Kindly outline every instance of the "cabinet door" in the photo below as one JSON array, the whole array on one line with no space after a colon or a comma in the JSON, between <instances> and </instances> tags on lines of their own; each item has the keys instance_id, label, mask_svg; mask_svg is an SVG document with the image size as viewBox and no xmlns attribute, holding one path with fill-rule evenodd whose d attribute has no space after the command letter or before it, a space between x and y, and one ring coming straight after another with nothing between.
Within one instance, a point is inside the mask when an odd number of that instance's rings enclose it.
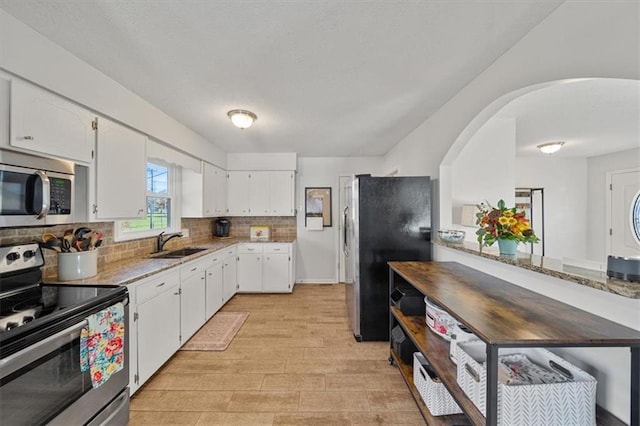
<instances>
[{"instance_id":1,"label":"cabinet door","mask_svg":"<svg viewBox=\"0 0 640 426\"><path fill-rule=\"evenodd\" d=\"M250 171L249 188L249 209L251 216L270 216L270 172L262 171Z\"/></svg>"},{"instance_id":2,"label":"cabinet door","mask_svg":"<svg viewBox=\"0 0 640 426\"><path fill-rule=\"evenodd\" d=\"M290 267L290 258L289 254L265 253L263 259L263 292L290 292L291 288L289 275Z\"/></svg>"},{"instance_id":3,"label":"cabinet door","mask_svg":"<svg viewBox=\"0 0 640 426\"><path fill-rule=\"evenodd\" d=\"M233 297L237 291L237 258L234 250L224 258L223 265L223 303L225 303Z\"/></svg>"},{"instance_id":4,"label":"cabinet door","mask_svg":"<svg viewBox=\"0 0 640 426\"><path fill-rule=\"evenodd\" d=\"M181 342L183 344L204 324L206 314L205 291L205 272L203 271L181 280L180 315L180 320Z\"/></svg>"},{"instance_id":5,"label":"cabinet door","mask_svg":"<svg viewBox=\"0 0 640 426\"><path fill-rule=\"evenodd\" d=\"M214 189L216 198L215 203L215 216L224 216L227 211L227 172L223 169L215 167Z\"/></svg>"},{"instance_id":6,"label":"cabinet door","mask_svg":"<svg viewBox=\"0 0 640 426\"><path fill-rule=\"evenodd\" d=\"M238 272L237 270L238 288L238 292L262 292L262 253L254 254L246 254L242 253L238 255Z\"/></svg>"},{"instance_id":7,"label":"cabinet door","mask_svg":"<svg viewBox=\"0 0 640 426\"><path fill-rule=\"evenodd\" d=\"M223 306L223 263L222 259L213 260L213 265L206 269L206 288L205 292L206 302L206 321L217 312Z\"/></svg>"},{"instance_id":8,"label":"cabinet door","mask_svg":"<svg viewBox=\"0 0 640 426\"><path fill-rule=\"evenodd\" d=\"M16 147L64 158L85 162L91 162L93 158L95 135L91 125L96 115L63 98L45 90L14 78L11 84L10 144Z\"/></svg>"},{"instance_id":9,"label":"cabinet door","mask_svg":"<svg viewBox=\"0 0 640 426\"><path fill-rule=\"evenodd\" d=\"M295 183L294 176L294 172L290 171L275 171L270 173L270 216L294 216L294 189Z\"/></svg>"},{"instance_id":10,"label":"cabinet door","mask_svg":"<svg viewBox=\"0 0 640 426\"><path fill-rule=\"evenodd\" d=\"M228 171L227 200L227 206L228 214L232 216L250 216L249 207L249 173L244 171Z\"/></svg>"},{"instance_id":11,"label":"cabinet door","mask_svg":"<svg viewBox=\"0 0 640 426\"><path fill-rule=\"evenodd\" d=\"M203 193L200 195L203 199L203 217L211 217L216 216L216 206L218 195L216 191L216 167L210 164L205 162L203 172Z\"/></svg>"},{"instance_id":12,"label":"cabinet door","mask_svg":"<svg viewBox=\"0 0 640 426\"><path fill-rule=\"evenodd\" d=\"M97 205L94 209L97 219L116 219L141 218L146 216L146 137L142 134L129 129L117 123L101 118L98 123L97 138L96 177L96 192Z\"/></svg>"},{"instance_id":13,"label":"cabinet door","mask_svg":"<svg viewBox=\"0 0 640 426\"><path fill-rule=\"evenodd\" d=\"M163 365L180 347L180 299L178 282L172 286L167 287L166 291L161 293L137 307L138 317L136 324L137 328L139 385L141 385Z\"/></svg>"}]
</instances>

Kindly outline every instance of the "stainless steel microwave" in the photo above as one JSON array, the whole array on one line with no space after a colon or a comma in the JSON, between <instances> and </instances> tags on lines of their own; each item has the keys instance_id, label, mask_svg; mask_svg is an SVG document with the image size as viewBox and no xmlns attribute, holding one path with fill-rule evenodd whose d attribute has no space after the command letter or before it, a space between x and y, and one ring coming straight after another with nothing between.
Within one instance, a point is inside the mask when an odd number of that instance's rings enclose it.
<instances>
[{"instance_id":1,"label":"stainless steel microwave","mask_svg":"<svg viewBox=\"0 0 640 426\"><path fill-rule=\"evenodd\" d=\"M73 223L74 197L74 163L66 161L41 157L5 150L0 150L0 227L40 226Z\"/></svg>"}]
</instances>

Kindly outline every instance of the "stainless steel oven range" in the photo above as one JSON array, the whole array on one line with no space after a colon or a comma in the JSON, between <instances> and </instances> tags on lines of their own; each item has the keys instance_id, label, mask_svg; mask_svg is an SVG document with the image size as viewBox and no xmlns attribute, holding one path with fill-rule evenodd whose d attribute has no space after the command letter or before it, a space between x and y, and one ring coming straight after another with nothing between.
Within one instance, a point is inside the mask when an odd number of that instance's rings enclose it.
<instances>
[{"instance_id":1,"label":"stainless steel oven range","mask_svg":"<svg viewBox=\"0 0 640 426\"><path fill-rule=\"evenodd\" d=\"M90 371L80 371L80 332L88 323L87 318L119 303L124 304L125 336L128 331L128 296L126 288L117 286L63 285L46 284L42 282L43 255L37 243L24 244L0 247L0 425L33 425L48 424L71 425L96 425L100 424L127 425L129 416L128 361L127 338L124 339L124 367L99 386L93 388Z\"/></svg>"}]
</instances>

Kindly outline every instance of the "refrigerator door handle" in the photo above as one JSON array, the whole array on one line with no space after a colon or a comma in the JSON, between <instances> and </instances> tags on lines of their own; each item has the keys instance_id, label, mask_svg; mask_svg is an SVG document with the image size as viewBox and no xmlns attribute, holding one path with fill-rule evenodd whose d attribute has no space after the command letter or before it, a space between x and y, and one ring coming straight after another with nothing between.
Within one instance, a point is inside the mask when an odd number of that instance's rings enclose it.
<instances>
[{"instance_id":1,"label":"refrigerator door handle","mask_svg":"<svg viewBox=\"0 0 640 426\"><path fill-rule=\"evenodd\" d=\"M343 250L345 257L349 257L348 250L348 245L347 241L348 233L348 212L349 206L344 207L343 216Z\"/></svg>"}]
</instances>

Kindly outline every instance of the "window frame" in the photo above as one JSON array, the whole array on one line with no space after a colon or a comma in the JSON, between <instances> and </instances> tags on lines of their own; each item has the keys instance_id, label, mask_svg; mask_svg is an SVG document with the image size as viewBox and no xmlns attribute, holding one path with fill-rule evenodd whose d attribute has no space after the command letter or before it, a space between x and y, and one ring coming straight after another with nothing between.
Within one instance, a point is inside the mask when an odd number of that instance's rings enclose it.
<instances>
[{"instance_id":1,"label":"window frame","mask_svg":"<svg viewBox=\"0 0 640 426\"><path fill-rule=\"evenodd\" d=\"M181 213L180 206L181 202L180 183L181 170L179 166L169 163L164 160L152 158L147 158L147 164L150 163L167 168L169 175L167 182L167 195L155 193L147 191L145 197L167 197L170 201L170 222L169 227L152 229L142 231L124 232L121 229L122 224L125 220L114 221L114 241L117 242L141 239L145 238L154 237L163 232L168 233L181 232ZM145 211L145 218L147 216Z\"/></svg>"}]
</instances>

